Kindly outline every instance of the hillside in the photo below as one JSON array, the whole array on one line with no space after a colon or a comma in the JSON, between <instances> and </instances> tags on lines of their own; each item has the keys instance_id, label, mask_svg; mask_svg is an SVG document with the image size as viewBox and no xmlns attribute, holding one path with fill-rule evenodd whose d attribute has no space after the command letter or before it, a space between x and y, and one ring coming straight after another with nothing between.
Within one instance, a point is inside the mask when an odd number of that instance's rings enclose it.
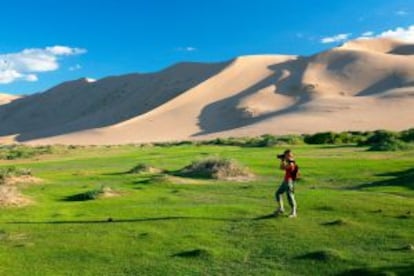
<instances>
[{"instance_id":1,"label":"hillside","mask_svg":"<svg viewBox=\"0 0 414 276\"><path fill-rule=\"evenodd\" d=\"M414 108L414 45L388 39L354 40L341 46L308 57L269 55L243 56L227 62L207 64L197 63L181 63L156 73L126 75L106 78L93 82L82 79L61 84L43 93L37 94L0 106L0 141L14 141L38 144L60 143L67 144L111 144L209 138L223 136L247 136L265 134L310 133L325 131L389 129L398 130L413 127Z\"/></svg>"}]
</instances>

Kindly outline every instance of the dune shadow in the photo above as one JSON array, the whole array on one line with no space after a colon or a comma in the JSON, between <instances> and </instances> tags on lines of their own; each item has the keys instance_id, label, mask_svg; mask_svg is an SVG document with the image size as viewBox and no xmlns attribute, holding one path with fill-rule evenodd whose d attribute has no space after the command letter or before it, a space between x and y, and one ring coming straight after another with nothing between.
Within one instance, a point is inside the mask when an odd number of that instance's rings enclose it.
<instances>
[{"instance_id":1,"label":"dune shadow","mask_svg":"<svg viewBox=\"0 0 414 276\"><path fill-rule=\"evenodd\" d=\"M402 45L395 48L391 51L390 50L389 54L402 55L414 55L414 45L410 44L412 45Z\"/></svg>"},{"instance_id":2,"label":"dune shadow","mask_svg":"<svg viewBox=\"0 0 414 276\"><path fill-rule=\"evenodd\" d=\"M357 96L370 96L379 94L393 88L397 88L402 86L403 82L401 78L397 75L396 74L392 74L366 88L358 93Z\"/></svg>"},{"instance_id":3,"label":"dune shadow","mask_svg":"<svg viewBox=\"0 0 414 276\"><path fill-rule=\"evenodd\" d=\"M306 66L307 57L300 57L300 58L272 65L267 67L275 73L242 91L232 96L210 104L203 108L198 118L198 124L202 131L192 135L194 137L238 128L253 124L267 119L292 113L300 110L300 106L310 100L308 91L309 87L304 87L300 86ZM241 100L256 93L260 90L277 84L277 89L274 93L295 98L295 102L283 108L261 115L250 117L244 115L244 111L237 108ZM288 71L292 74L285 78L282 73Z\"/></svg>"},{"instance_id":4,"label":"dune shadow","mask_svg":"<svg viewBox=\"0 0 414 276\"><path fill-rule=\"evenodd\" d=\"M369 183L362 184L358 186L350 188L353 189L360 189L376 187L397 186L401 187L405 187L414 190L414 168L410 168L402 171L392 172L380 174L375 175L378 176L387 177L387 179Z\"/></svg>"}]
</instances>

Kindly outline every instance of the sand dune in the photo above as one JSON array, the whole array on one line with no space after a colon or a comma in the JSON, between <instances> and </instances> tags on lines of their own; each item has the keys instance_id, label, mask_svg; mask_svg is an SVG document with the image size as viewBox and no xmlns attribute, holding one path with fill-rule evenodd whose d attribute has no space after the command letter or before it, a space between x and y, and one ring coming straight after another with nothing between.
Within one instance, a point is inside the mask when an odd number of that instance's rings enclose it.
<instances>
[{"instance_id":1,"label":"sand dune","mask_svg":"<svg viewBox=\"0 0 414 276\"><path fill-rule=\"evenodd\" d=\"M134 74L107 78L93 82L83 79L64 83L45 92L11 102L0 107L0 141L12 140L36 144L62 143L67 144L112 144L194 139L207 139L224 136L245 136L265 134L311 133L330 130L370 130L382 128L398 130L414 127L414 45L388 39L354 40L334 49L307 57L270 55L244 56L227 62L211 64L191 63L178 64L157 73L145 74Z\"/></svg>"},{"instance_id":2,"label":"sand dune","mask_svg":"<svg viewBox=\"0 0 414 276\"><path fill-rule=\"evenodd\" d=\"M9 103L17 99L21 98L21 96L16 95L12 95L8 94L0 93L0 105L8 104Z\"/></svg>"}]
</instances>

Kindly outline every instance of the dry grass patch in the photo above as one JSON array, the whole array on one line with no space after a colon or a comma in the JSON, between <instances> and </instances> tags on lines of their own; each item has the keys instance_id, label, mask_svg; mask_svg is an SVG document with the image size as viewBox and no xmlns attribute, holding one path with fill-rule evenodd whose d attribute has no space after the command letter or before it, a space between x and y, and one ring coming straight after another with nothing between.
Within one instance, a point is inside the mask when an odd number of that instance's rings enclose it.
<instances>
[{"instance_id":1,"label":"dry grass patch","mask_svg":"<svg viewBox=\"0 0 414 276\"><path fill-rule=\"evenodd\" d=\"M177 174L180 176L213 179L235 181L248 181L254 179L254 175L250 172L248 168L244 167L234 160L214 156L210 156L200 160L194 161L189 165L180 170Z\"/></svg>"},{"instance_id":2,"label":"dry grass patch","mask_svg":"<svg viewBox=\"0 0 414 276\"><path fill-rule=\"evenodd\" d=\"M120 196L120 193L117 191L116 191L109 187L102 187L101 191L99 195L99 197L104 198L109 198L113 197Z\"/></svg>"},{"instance_id":3,"label":"dry grass patch","mask_svg":"<svg viewBox=\"0 0 414 276\"><path fill-rule=\"evenodd\" d=\"M29 205L33 201L28 198L22 195L16 186L4 185L0 185L0 206L3 207L19 207Z\"/></svg>"},{"instance_id":4,"label":"dry grass patch","mask_svg":"<svg viewBox=\"0 0 414 276\"><path fill-rule=\"evenodd\" d=\"M41 182L41 179L34 177L30 169L25 168L7 167L8 168L4 168L0 169L0 185L7 185L28 184L36 184Z\"/></svg>"},{"instance_id":5,"label":"dry grass patch","mask_svg":"<svg viewBox=\"0 0 414 276\"><path fill-rule=\"evenodd\" d=\"M0 170L0 207L8 207L12 206L17 207L25 206L33 202L32 200L22 195L18 188L18 185L23 184L30 184L39 183L42 181L35 177L33 177L30 169L21 169L13 167L5 168Z\"/></svg>"}]
</instances>

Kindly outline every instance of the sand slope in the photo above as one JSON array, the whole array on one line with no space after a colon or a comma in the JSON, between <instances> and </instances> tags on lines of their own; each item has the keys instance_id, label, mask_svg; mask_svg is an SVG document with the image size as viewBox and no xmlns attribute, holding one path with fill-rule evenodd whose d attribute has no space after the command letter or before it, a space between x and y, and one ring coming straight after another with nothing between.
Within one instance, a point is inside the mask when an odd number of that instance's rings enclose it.
<instances>
[{"instance_id":1,"label":"sand slope","mask_svg":"<svg viewBox=\"0 0 414 276\"><path fill-rule=\"evenodd\" d=\"M398 130L414 127L414 45L388 39L374 39L353 41L333 49L307 57L271 55L243 56L227 62L213 64L187 63L178 64L158 73L146 74L135 74L107 78L94 82L83 79L64 83L45 92L0 106L0 137L37 144L59 143L70 144L110 144L195 139L207 139L223 136L240 136L265 134L310 133L331 130L368 130L384 128Z\"/></svg>"},{"instance_id":2,"label":"sand slope","mask_svg":"<svg viewBox=\"0 0 414 276\"><path fill-rule=\"evenodd\" d=\"M8 94L0 93L0 105L8 104L9 103L17 99L21 98L21 96L16 95L12 95Z\"/></svg>"}]
</instances>

